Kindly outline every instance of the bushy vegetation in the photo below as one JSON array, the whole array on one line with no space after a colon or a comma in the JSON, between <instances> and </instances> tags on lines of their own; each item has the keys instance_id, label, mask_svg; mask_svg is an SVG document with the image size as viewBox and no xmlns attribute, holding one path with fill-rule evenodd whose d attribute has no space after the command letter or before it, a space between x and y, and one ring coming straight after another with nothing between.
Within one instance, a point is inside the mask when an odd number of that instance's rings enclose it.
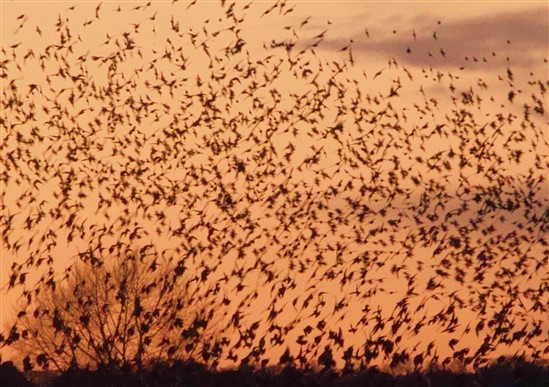
<instances>
[{"instance_id":1,"label":"bushy vegetation","mask_svg":"<svg viewBox=\"0 0 549 387\"><path fill-rule=\"evenodd\" d=\"M35 364L38 368L62 371L78 367L131 369L138 370L161 361L195 358L208 359L214 345L222 336L218 326L223 316L223 306L207 301L207 297L202 297L200 302L194 300L197 289L187 279L184 266L180 264L146 260L146 249L128 250L122 259L101 259L100 263L80 262L67 271L65 279L59 286L44 289L34 299L32 311L19 315L18 319L21 339L14 341L13 347L23 357L24 368L30 370Z\"/></svg>"},{"instance_id":2,"label":"bushy vegetation","mask_svg":"<svg viewBox=\"0 0 549 387\"><path fill-rule=\"evenodd\" d=\"M36 386L67 387L72 386L93 387L97 386L144 387L159 387L163 386L184 387L198 386L209 387L239 386L244 387L284 387L288 386L311 387L387 387L394 386L427 387L431 386L450 387L485 386L512 387L545 387L549 378L549 367L534 364L518 359L501 359L496 362L473 373L452 371L434 368L425 372L412 372L402 375L396 375L373 368L343 372L332 370L319 371L298 369L292 366L259 370L243 367L239 369L220 371L212 371L206 365L193 362L176 362L170 365L158 364L152 368L134 372L129 369L101 368L93 370L71 368L63 373L40 377L34 376L41 383L35 384L25 379L25 375L17 370L12 363L3 363L0 367L0 378L6 386Z\"/></svg>"}]
</instances>

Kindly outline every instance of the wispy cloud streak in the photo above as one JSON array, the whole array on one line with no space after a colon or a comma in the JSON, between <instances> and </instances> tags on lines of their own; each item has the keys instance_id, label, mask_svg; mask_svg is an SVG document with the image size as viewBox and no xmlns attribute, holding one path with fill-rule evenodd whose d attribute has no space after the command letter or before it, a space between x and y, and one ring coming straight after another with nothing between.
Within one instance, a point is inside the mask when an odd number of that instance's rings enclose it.
<instances>
[{"instance_id":1,"label":"wispy cloud streak","mask_svg":"<svg viewBox=\"0 0 549 387\"><path fill-rule=\"evenodd\" d=\"M409 26L381 36L370 33L370 38L366 37L363 28L353 36L353 53L365 53L393 57L402 63L419 67L431 65L446 67L457 67L467 65L487 63L491 66L501 67L507 65L506 58L509 57L513 66L526 67L539 66L547 56L549 45L549 19L547 6L536 9L510 13L499 13L447 22L436 23L436 16L426 15L422 18L414 18ZM337 50L349 43L349 38L345 37L330 39L329 36L322 46L326 50ZM360 25L365 15L358 15L349 21L349 25Z\"/></svg>"}]
</instances>

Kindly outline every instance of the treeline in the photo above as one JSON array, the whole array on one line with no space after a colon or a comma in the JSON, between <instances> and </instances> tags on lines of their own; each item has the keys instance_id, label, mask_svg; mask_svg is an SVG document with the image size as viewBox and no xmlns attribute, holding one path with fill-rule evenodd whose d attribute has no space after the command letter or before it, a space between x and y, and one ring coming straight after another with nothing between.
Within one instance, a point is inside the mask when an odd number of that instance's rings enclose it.
<instances>
[{"instance_id":1,"label":"treeline","mask_svg":"<svg viewBox=\"0 0 549 387\"><path fill-rule=\"evenodd\" d=\"M0 365L0 378L3 386L15 386L19 387L46 386L58 387L67 386L129 386L201 386L205 387L224 386L250 387L255 386L332 386L336 387L367 386L538 386L546 386L549 381L549 368L547 364L542 365L518 359L500 359L493 363L472 373L439 369L432 369L426 372L415 371L404 375L395 375L382 371L375 367L357 370L337 371L328 367L322 370L302 369L290 365L280 369L273 368L257 369L250 367L242 367L230 370L211 370L205 365L192 361L182 361L169 365L162 363L150 368L139 371L128 369L101 367L95 370L72 368L62 373L49 373L45 371L26 373L19 371L12 362L5 362Z\"/></svg>"}]
</instances>

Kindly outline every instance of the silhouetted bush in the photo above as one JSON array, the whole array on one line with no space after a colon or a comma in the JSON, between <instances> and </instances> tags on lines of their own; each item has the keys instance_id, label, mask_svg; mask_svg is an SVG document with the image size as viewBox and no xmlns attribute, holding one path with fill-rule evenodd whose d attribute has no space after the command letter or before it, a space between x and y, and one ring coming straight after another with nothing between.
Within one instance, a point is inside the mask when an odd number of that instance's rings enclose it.
<instances>
[{"instance_id":1,"label":"silhouetted bush","mask_svg":"<svg viewBox=\"0 0 549 387\"><path fill-rule=\"evenodd\" d=\"M23 373L19 371L11 361L0 364L0 384L3 386L15 386L20 387L33 386L33 383L27 380Z\"/></svg>"},{"instance_id":2,"label":"silhouetted bush","mask_svg":"<svg viewBox=\"0 0 549 387\"><path fill-rule=\"evenodd\" d=\"M482 385L503 387L507 386L511 387L526 386L538 386L540 387L549 385L549 369L547 366L543 367L534 363L525 361L519 358L507 359L501 357L498 361L483 369L479 370L478 374Z\"/></svg>"},{"instance_id":3,"label":"silhouetted bush","mask_svg":"<svg viewBox=\"0 0 549 387\"><path fill-rule=\"evenodd\" d=\"M50 378L39 378L40 382L32 383L10 362L0 365L0 386L15 386L80 387L163 387L167 386L188 387L287 387L394 387L461 387L478 386L502 387L506 386L527 387L544 387L548 385L549 377L549 367L518 359L502 359L475 372L458 372L450 370L434 368L426 372L415 371L407 374L397 375L382 371L375 367L361 369L351 372L340 372L336 370L323 370L301 369L291 365L278 370L271 367L256 369L247 365L235 369L221 370L214 370L192 360L167 363L158 363L148 369L136 370L129 367L123 368L102 366L95 370L72 367L60 375L49 374Z\"/></svg>"},{"instance_id":4,"label":"silhouetted bush","mask_svg":"<svg viewBox=\"0 0 549 387\"><path fill-rule=\"evenodd\" d=\"M69 375L80 368L96 368L102 371L113 368L123 369L128 368L140 369L159 362L185 358L201 352L203 343L207 349L216 334L213 302L208 303L194 299L184 275L176 275L177 265L166 262L159 268L151 269L150 260L136 252L128 251L128 255L119 259L111 259L99 266L84 262L74 266L63 284L53 289L46 289L36 296L33 301L34 313L26 313L17 320L26 333L13 346L24 359L24 370L31 370L35 365L43 369L70 370Z\"/></svg>"}]
</instances>

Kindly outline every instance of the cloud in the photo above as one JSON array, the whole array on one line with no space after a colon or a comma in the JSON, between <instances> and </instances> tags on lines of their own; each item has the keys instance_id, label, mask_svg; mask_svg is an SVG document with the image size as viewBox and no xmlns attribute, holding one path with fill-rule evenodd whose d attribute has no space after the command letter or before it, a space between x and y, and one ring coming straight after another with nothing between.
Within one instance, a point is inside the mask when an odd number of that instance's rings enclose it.
<instances>
[{"instance_id":1,"label":"cloud","mask_svg":"<svg viewBox=\"0 0 549 387\"><path fill-rule=\"evenodd\" d=\"M549 25L548 10L546 6L517 12L498 13L441 23L433 22L437 17L425 13L418 17L410 18L411 26L403 31L403 22L399 25L394 20L396 33L390 33L381 38L376 33L370 40L364 35L364 31L357 32L354 37L353 52L357 54L374 54L386 57L393 57L400 63L421 67L432 65L443 67L480 66L507 67L506 57L509 55L511 66L528 68L544 65L542 58L546 58L549 45L548 31ZM349 43L349 37L325 40L322 48L336 51ZM355 19L348 22L360 25L361 15L357 15ZM415 30L416 38L411 34Z\"/></svg>"}]
</instances>

